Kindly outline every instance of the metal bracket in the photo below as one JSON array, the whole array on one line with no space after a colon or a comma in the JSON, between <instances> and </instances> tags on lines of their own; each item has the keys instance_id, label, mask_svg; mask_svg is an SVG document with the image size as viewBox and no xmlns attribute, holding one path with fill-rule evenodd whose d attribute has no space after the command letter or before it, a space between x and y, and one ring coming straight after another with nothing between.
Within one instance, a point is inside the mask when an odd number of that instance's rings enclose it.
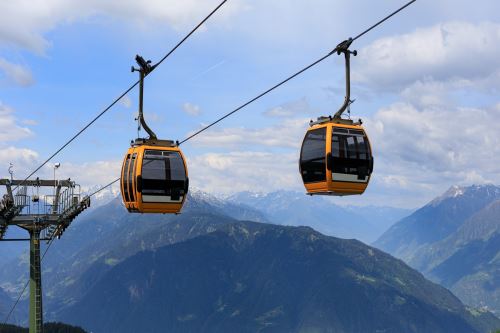
<instances>
[{"instance_id":1,"label":"metal bracket","mask_svg":"<svg viewBox=\"0 0 500 333\"><path fill-rule=\"evenodd\" d=\"M156 146L171 147L176 147L179 145L178 141L174 142L173 140L150 139L142 138L138 138L130 142L132 147L136 147L144 145Z\"/></svg>"},{"instance_id":2,"label":"metal bracket","mask_svg":"<svg viewBox=\"0 0 500 333\"><path fill-rule=\"evenodd\" d=\"M315 125L327 123L331 122L332 123L342 124L349 125L360 125L362 124L362 120L360 119L356 122L350 119L336 118L335 118L331 116L326 117L324 116L320 116L322 117L318 117L316 121L310 120L309 124L311 127Z\"/></svg>"}]
</instances>

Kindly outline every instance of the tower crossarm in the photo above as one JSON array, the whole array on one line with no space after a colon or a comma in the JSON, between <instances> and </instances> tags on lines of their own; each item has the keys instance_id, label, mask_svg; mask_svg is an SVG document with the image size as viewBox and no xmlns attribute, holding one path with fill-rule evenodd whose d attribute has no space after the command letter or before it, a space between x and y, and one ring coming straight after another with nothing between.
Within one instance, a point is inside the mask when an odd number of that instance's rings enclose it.
<instances>
[{"instance_id":1,"label":"tower crossarm","mask_svg":"<svg viewBox=\"0 0 500 333\"><path fill-rule=\"evenodd\" d=\"M77 216L84 210L90 206L90 197L86 196L81 200L79 185L69 179L65 180L42 180L38 178L34 180L22 180L0 179L0 186L5 186L6 189L0 199L0 240L4 237L8 227L14 225L29 230L35 227L41 230L45 229L50 238L56 237L60 237L62 233ZM49 189L44 192L52 193L47 195L39 195L39 189L44 187ZM13 194L12 186L18 186L17 192Z\"/></svg>"}]
</instances>

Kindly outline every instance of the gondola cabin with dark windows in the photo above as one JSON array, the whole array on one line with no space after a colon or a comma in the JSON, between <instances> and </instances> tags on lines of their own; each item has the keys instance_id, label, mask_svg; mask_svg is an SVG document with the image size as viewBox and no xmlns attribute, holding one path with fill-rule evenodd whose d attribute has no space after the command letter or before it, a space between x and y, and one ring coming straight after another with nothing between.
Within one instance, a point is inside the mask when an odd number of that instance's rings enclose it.
<instances>
[{"instance_id":1,"label":"gondola cabin with dark windows","mask_svg":"<svg viewBox=\"0 0 500 333\"><path fill-rule=\"evenodd\" d=\"M184 203L188 190L188 177L187 168L184 157L181 151L172 141L156 140L146 140L142 145L136 141L128 150L123 163L121 177L121 191L124 203L129 212L154 213L179 213Z\"/></svg>"},{"instance_id":2,"label":"gondola cabin with dark windows","mask_svg":"<svg viewBox=\"0 0 500 333\"><path fill-rule=\"evenodd\" d=\"M183 155L176 142L169 140L160 140L145 122L143 111L143 96L144 78L156 67L150 65L150 61L145 61L141 56L136 56L136 60L139 65L139 70L132 67L132 71L139 71L140 75L139 106L138 118L140 130L141 126L149 134L149 138L138 138L131 142L131 146L128 150L123 161L121 175L121 192L124 204L129 212L146 213L180 213L187 196L189 185L187 166Z\"/></svg>"},{"instance_id":3,"label":"gondola cabin with dark windows","mask_svg":"<svg viewBox=\"0 0 500 333\"><path fill-rule=\"evenodd\" d=\"M360 120L356 122L341 117L346 110L350 112L349 107L352 102L350 98L350 54L356 55L357 51L349 51L353 39L348 39L337 46L334 51L339 54L343 53L345 57L346 87L346 94L344 102L338 111L332 116L320 117L315 121L310 121L310 126L304 138L300 154L299 168L301 176L308 194L336 195L340 196L362 194L366 189L370 180L373 169L373 159L371 147L368 138Z\"/></svg>"},{"instance_id":4,"label":"gondola cabin with dark windows","mask_svg":"<svg viewBox=\"0 0 500 333\"><path fill-rule=\"evenodd\" d=\"M300 172L308 194L338 195L338 196L362 194L368 185L373 168L373 159L368 138L361 124L351 122L339 123L327 117L321 118L308 129L303 142L300 155Z\"/></svg>"}]
</instances>

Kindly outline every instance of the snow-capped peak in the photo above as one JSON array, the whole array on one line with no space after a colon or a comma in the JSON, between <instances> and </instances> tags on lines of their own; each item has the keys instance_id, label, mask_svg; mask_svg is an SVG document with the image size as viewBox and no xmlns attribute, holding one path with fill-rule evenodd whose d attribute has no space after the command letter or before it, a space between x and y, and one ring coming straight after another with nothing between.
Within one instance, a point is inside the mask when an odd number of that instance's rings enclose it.
<instances>
[{"instance_id":1,"label":"snow-capped peak","mask_svg":"<svg viewBox=\"0 0 500 333\"><path fill-rule=\"evenodd\" d=\"M191 197L200 201L206 202L215 206L220 206L222 203L223 199L218 197L219 196L204 191L200 189L195 187L191 187L188 193Z\"/></svg>"},{"instance_id":2,"label":"snow-capped peak","mask_svg":"<svg viewBox=\"0 0 500 333\"><path fill-rule=\"evenodd\" d=\"M466 195L468 197L489 197L493 196L495 197L500 195L500 187L490 184L482 184L480 185L463 186L455 185L451 186L447 191L440 196L431 201L430 205L435 206L443 201L443 200L453 198L458 198Z\"/></svg>"},{"instance_id":3,"label":"snow-capped peak","mask_svg":"<svg viewBox=\"0 0 500 333\"><path fill-rule=\"evenodd\" d=\"M456 198L455 197L463 195L464 193L465 188L457 185L453 185L448 191L448 196Z\"/></svg>"}]
</instances>

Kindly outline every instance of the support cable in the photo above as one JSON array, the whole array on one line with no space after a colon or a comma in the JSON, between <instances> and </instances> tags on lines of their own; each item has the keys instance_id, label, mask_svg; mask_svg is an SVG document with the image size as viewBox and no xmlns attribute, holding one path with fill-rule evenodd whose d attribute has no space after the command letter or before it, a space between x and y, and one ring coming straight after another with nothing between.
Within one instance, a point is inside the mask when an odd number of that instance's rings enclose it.
<instances>
[{"instance_id":1,"label":"support cable","mask_svg":"<svg viewBox=\"0 0 500 333\"><path fill-rule=\"evenodd\" d=\"M259 99L279 87L296 77L304 72L320 63L335 53L344 48L349 47L350 44L370 31L384 22L404 9L412 4L418 0L412 0L407 3L403 6L398 9L385 17L370 27L353 38L349 38L349 39L341 43L331 51L329 53L287 78L265 91L228 113L206 126L179 142L179 145L193 138L213 126Z\"/></svg>"},{"instance_id":2,"label":"support cable","mask_svg":"<svg viewBox=\"0 0 500 333\"><path fill-rule=\"evenodd\" d=\"M126 90L107 107L94 118L63 145L32 172L13 190L15 190L20 186L21 186L32 176L37 172L46 164L50 161L93 124L103 115L108 111L116 104L126 95L134 88L139 84L140 79L133 84ZM216 12L229 0L224 0L214 9L199 23L179 42L159 61L156 65L152 66L151 72L156 68L166 59L179 47L195 32Z\"/></svg>"}]
</instances>

